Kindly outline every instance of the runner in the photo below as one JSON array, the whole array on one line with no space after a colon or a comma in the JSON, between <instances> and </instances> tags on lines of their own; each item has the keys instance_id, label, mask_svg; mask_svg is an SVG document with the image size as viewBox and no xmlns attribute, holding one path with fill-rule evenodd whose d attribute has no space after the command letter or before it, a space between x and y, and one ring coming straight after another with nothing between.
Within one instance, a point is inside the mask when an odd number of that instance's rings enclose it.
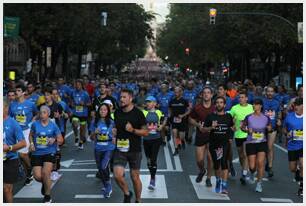
<instances>
[{"instance_id":1,"label":"runner","mask_svg":"<svg viewBox=\"0 0 306 206\"><path fill-rule=\"evenodd\" d=\"M12 89L8 91L7 94L7 99L9 103L10 104L15 101L16 101L16 91L13 89Z\"/></svg>"},{"instance_id":2,"label":"runner","mask_svg":"<svg viewBox=\"0 0 306 206\"><path fill-rule=\"evenodd\" d=\"M294 112L290 112L286 117L284 121L284 133L287 138L286 139L286 146L288 150L288 154L289 166L290 170L294 175L299 171L299 186L298 193L296 193L300 196L303 196L303 98L296 98L294 104ZM298 164L301 167L298 171Z\"/></svg>"},{"instance_id":3,"label":"runner","mask_svg":"<svg viewBox=\"0 0 306 206\"><path fill-rule=\"evenodd\" d=\"M170 101L173 99L173 94L169 91L169 87L168 84L164 83L161 86L161 91L157 96L157 103L158 101L159 108L164 115L165 120L168 122L169 113L169 109L168 111ZM163 145L166 145L166 142L170 140L169 128L170 127L166 126L162 128L161 132L161 136L163 141Z\"/></svg>"},{"instance_id":4,"label":"runner","mask_svg":"<svg viewBox=\"0 0 306 206\"><path fill-rule=\"evenodd\" d=\"M185 132L187 124L187 118L186 118L189 114L190 113L190 109L188 101L183 98L182 95L182 88L178 86L176 87L175 88L175 98L172 99L169 104L169 109L170 123L172 127L172 135L174 142L175 147L175 151L173 154L174 156L179 154L179 150L182 148L185 149L185 139L184 141L185 136Z\"/></svg>"},{"instance_id":5,"label":"runner","mask_svg":"<svg viewBox=\"0 0 306 206\"><path fill-rule=\"evenodd\" d=\"M231 108L230 113L232 116L234 120L235 124L235 131L234 136L238 153L240 164L242 168L242 175L240 179L241 183L241 184L245 185L246 183L246 179L248 171L248 162L245 151L245 142L247 138L247 133L243 132L240 127L241 125L241 121L243 121L247 115L253 113L253 106L247 103L248 99L247 94L244 92L240 92L239 95L239 104L236 105Z\"/></svg>"},{"instance_id":6,"label":"runner","mask_svg":"<svg viewBox=\"0 0 306 206\"><path fill-rule=\"evenodd\" d=\"M202 95L202 102L196 105L192 111L189 117L189 122L197 128L195 140L196 152L196 158L197 164L199 171L199 173L196 179L196 182L200 183L207 172L206 187L212 187L211 181L212 165L213 164L209 150L209 145L208 147L209 139L209 132L202 129L204 125L206 117L211 113L215 111L215 107L212 103L212 89L207 86L203 88ZM207 171L205 168L205 160L206 155L207 157Z\"/></svg>"},{"instance_id":7,"label":"runner","mask_svg":"<svg viewBox=\"0 0 306 206\"><path fill-rule=\"evenodd\" d=\"M19 124L22 128L24 137L27 144L27 146L19 150L18 150L26 175L25 185L29 185L32 183L33 179L31 164L30 158L29 155L29 146L30 148L29 137L30 127L33 121L35 120L37 112L37 107L30 101L25 99L24 94L26 89L23 85L19 84L20 85L16 85L16 95L17 101L16 101L11 104L10 103L9 112L10 116L14 118Z\"/></svg>"},{"instance_id":8,"label":"runner","mask_svg":"<svg viewBox=\"0 0 306 206\"><path fill-rule=\"evenodd\" d=\"M273 132L268 134L268 145L269 151L268 149L267 159L266 170L268 173L268 177L273 177L274 174L272 169L274 156L274 145L277 133L276 126L281 126L281 118L280 103L276 100L274 98L274 88L268 85L267 89L266 98L263 99L263 106L264 114L270 117L271 122L272 126Z\"/></svg>"},{"instance_id":9,"label":"runner","mask_svg":"<svg viewBox=\"0 0 306 206\"><path fill-rule=\"evenodd\" d=\"M39 96L35 91L35 87L36 87L34 83L31 82L27 84L28 99L27 97L27 99L34 103L36 106L37 101L39 97Z\"/></svg>"},{"instance_id":10,"label":"runner","mask_svg":"<svg viewBox=\"0 0 306 206\"><path fill-rule=\"evenodd\" d=\"M216 185L215 192L218 193L228 194L228 185L227 181L228 177L228 171L227 156L226 156L229 145L229 139L232 134L231 132L233 125L233 120L231 114L225 113L226 99L223 97L217 97L215 100L216 113L212 113L208 115L205 121L204 126L204 130L209 131L210 131L209 145L209 149L212 159L214 163L214 167L216 178ZM203 130L201 127L200 130Z\"/></svg>"},{"instance_id":11,"label":"runner","mask_svg":"<svg viewBox=\"0 0 306 206\"><path fill-rule=\"evenodd\" d=\"M52 183L50 178L52 169L55 162L55 157L57 144L62 144L63 138L57 125L50 120L49 117L51 112L48 106L43 105L40 109L40 120L35 121L31 127L29 138L31 147L30 148L32 152L31 162L33 166L33 171L35 180L42 183L41 193L44 195L43 202L46 203L52 203L51 194L51 187Z\"/></svg>"},{"instance_id":12,"label":"runner","mask_svg":"<svg viewBox=\"0 0 306 206\"><path fill-rule=\"evenodd\" d=\"M83 90L82 81L77 79L76 84L76 88L72 93L72 110L73 114L72 119L72 124L75 137L75 145L80 149L84 149L83 143L84 144L86 140L85 133L86 135L86 126L88 114L88 107L92 105L91 104L89 96L87 92ZM80 130L79 134L80 140L79 142L78 133L78 126L80 126Z\"/></svg>"},{"instance_id":13,"label":"runner","mask_svg":"<svg viewBox=\"0 0 306 206\"><path fill-rule=\"evenodd\" d=\"M102 103L98 110L97 116L96 116L94 124L90 127L91 133L91 139L95 141L95 158L97 166L102 182L102 188L101 190L102 194L105 198L109 198L112 192L112 187L110 177L110 163L115 145L114 146L115 140L113 137L112 130L114 126L114 123L110 116L111 112L109 107L106 103Z\"/></svg>"},{"instance_id":14,"label":"runner","mask_svg":"<svg viewBox=\"0 0 306 206\"><path fill-rule=\"evenodd\" d=\"M227 156L227 160L229 169L232 177L236 176L236 172L232 162L233 154L232 146L234 133L233 130L229 130L229 134L230 132L231 134L229 138L229 145L226 156ZM226 99L226 101L225 112L229 112L232 106L232 102L229 96L225 95L227 94L227 90L226 85L222 84L220 84L216 87L218 88L216 97L222 97Z\"/></svg>"},{"instance_id":15,"label":"runner","mask_svg":"<svg viewBox=\"0 0 306 206\"><path fill-rule=\"evenodd\" d=\"M143 138L143 144L145 153L147 160L147 165L150 172L151 177L150 179L150 183L148 187L149 190L154 190L156 185L156 179L155 177L157 169L157 159L160 146L162 143L160 132L165 125L166 125L166 121L164 118L163 114L160 110L156 110L156 106L157 102L156 98L152 96L148 96L146 99L147 106L147 110L143 110L144 115L146 118L147 127L149 131L149 135L148 136Z\"/></svg>"},{"instance_id":16,"label":"runner","mask_svg":"<svg viewBox=\"0 0 306 206\"><path fill-rule=\"evenodd\" d=\"M8 116L9 103L8 100L4 100L3 103L3 185L4 201L7 203L13 203L13 184L18 181L18 162L19 164L17 151L25 147L26 147L26 142L22 130L20 126L16 120Z\"/></svg>"},{"instance_id":17,"label":"runner","mask_svg":"<svg viewBox=\"0 0 306 206\"><path fill-rule=\"evenodd\" d=\"M272 131L271 121L270 118L262 113L263 107L263 101L260 99L255 99L253 103L254 113L247 116L242 123L241 130L248 133L246 144L246 151L248 158L248 162L250 173L250 182L254 184L254 174L257 169L257 183L255 191L258 192L262 192L262 179L264 175L264 171L265 157L268 150L267 139L267 133Z\"/></svg>"},{"instance_id":18,"label":"runner","mask_svg":"<svg viewBox=\"0 0 306 206\"><path fill-rule=\"evenodd\" d=\"M124 177L125 169L127 162L129 163L130 172L136 196L135 202L140 202L141 198L142 184L139 176L140 174L140 166L142 157L141 150L141 136L148 136L148 131L146 127L146 120L142 112L132 103L133 99L133 91L126 89L122 89L120 98L121 108L115 111L114 117L116 128L114 131L116 139L116 149L113 156L114 174L117 183L123 192L124 194L124 202L127 203L131 202L131 198L133 194L129 189Z\"/></svg>"}]
</instances>

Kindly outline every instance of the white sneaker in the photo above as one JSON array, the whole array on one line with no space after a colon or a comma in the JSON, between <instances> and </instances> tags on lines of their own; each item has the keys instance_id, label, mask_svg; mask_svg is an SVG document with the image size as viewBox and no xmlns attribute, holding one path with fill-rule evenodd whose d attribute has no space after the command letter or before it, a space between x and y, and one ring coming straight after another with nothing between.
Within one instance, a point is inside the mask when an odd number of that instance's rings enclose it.
<instances>
[{"instance_id":1,"label":"white sneaker","mask_svg":"<svg viewBox=\"0 0 306 206\"><path fill-rule=\"evenodd\" d=\"M256 188L255 191L261 193L263 189L262 188L262 183L261 182L257 182Z\"/></svg>"},{"instance_id":2,"label":"white sneaker","mask_svg":"<svg viewBox=\"0 0 306 206\"><path fill-rule=\"evenodd\" d=\"M51 174L51 180L54 181L58 180L60 177L59 173L57 171L53 171Z\"/></svg>"},{"instance_id":3,"label":"white sneaker","mask_svg":"<svg viewBox=\"0 0 306 206\"><path fill-rule=\"evenodd\" d=\"M254 174L250 174L248 182L250 183L248 184L254 184L255 183L255 179Z\"/></svg>"},{"instance_id":4,"label":"white sneaker","mask_svg":"<svg viewBox=\"0 0 306 206\"><path fill-rule=\"evenodd\" d=\"M92 142L91 138L89 137L87 137L87 142Z\"/></svg>"}]
</instances>

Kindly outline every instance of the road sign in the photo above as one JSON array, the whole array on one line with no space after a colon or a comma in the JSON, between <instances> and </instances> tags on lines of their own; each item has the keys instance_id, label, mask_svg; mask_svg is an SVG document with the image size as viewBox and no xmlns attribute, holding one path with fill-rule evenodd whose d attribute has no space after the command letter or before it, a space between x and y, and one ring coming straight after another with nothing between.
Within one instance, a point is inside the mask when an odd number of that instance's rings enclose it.
<instances>
[{"instance_id":1,"label":"road sign","mask_svg":"<svg viewBox=\"0 0 306 206\"><path fill-rule=\"evenodd\" d=\"M20 18L18 17L4 17L4 37L18 37L19 33L20 22Z\"/></svg>"}]
</instances>

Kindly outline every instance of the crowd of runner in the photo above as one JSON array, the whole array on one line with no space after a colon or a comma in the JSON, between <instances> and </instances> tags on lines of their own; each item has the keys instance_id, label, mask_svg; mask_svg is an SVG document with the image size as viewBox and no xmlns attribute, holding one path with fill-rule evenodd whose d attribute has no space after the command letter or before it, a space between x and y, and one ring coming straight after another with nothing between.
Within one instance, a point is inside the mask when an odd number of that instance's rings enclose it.
<instances>
[{"instance_id":1,"label":"crowd of runner","mask_svg":"<svg viewBox=\"0 0 306 206\"><path fill-rule=\"evenodd\" d=\"M109 198L112 192L111 171L114 179L124 194L123 202L131 202L134 193L136 202L141 202L142 183L140 179L141 160L143 148L147 161L147 166L150 172L150 182L147 188L153 191L156 187L157 160L160 147L165 146L172 140L175 147L174 155L182 155L187 144L195 144L195 161L198 168L197 183L202 182L204 176L207 176L205 183L207 187L212 187L211 177L216 175L216 185L214 189L216 193L229 194L230 186L227 181L229 176L239 176L241 184L255 184L254 191L263 192L263 178L266 172L269 179L274 176L273 164L274 156L274 142L284 143L288 153L289 168L298 184L297 191L298 196L303 196L303 88L301 84L296 94L288 94L284 86L276 86L272 83L266 86L255 84L249 79L242 82L227 82L226 84L212 85L199 79L169 78L161 80L153 79L148 82L130 79L101 79L89 81L88 76L68 83L62 77L55 81L46 80L43 84L21 80L17 82L9 80L4 88L3 121L4 198L6 202L13 202L13 184L17 182L20 164L26 174L25 185L30 185L34 179L42 184L41 193L44 197L42 202L52 202L51 193L52 181L58 179L61 159L61 147L65 144L70 147L74 146L83 151L85 143L94 142L94 157L98 170L96 177L101 179L101 192L104 198ZM68 145L65 141L67 123L72 125L75 145ZM242 172L235 171L232 160L235 147L237 151ZM129 190L124 171L128 162L134 191Z\"/></svg>"}]
</instances>

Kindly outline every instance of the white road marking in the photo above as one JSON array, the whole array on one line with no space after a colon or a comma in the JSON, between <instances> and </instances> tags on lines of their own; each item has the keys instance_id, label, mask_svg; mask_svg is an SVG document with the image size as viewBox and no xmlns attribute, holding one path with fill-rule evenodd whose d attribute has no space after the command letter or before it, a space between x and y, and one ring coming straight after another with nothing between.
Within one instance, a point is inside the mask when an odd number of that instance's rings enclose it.
<instances>
[{"instance_id":1,"label":"white road marking","mask_svg":"<svg viewBox=\"0 0 306 206\"><path fill-rule=\"evenodd\" d=\"M83 165L96 165L96 162L83 162L81 163L75 163L71 164L74 166Z\"/></svg>"},{"instance_id":2,"label":"white road marking","mask_svg":"<svg viewBox=\"0 0 306 206\"><path fill-rule=\"evenodd\" d=\"M60 164L62 166L68 168L71 166L74 161L74 159L70 159L70 160L61 161Z\"/></svg>"},{"instance_id":3,"label":"white road marking","mask_svg":"<svg viewBox=\"0 0 306 206\"><path fill-rule=\"evenodd\" d=\"M212 187L206 187L205 181L207 177L205 176L202 181L201 183L196 183L195 178L196 180L196 176L192 175L190 175L190 178L193 186L196 192L198 199L203 199L222 200L230 200L230 199L227 194L222 194L214 192L216 179L215 176L212 176L211 179Z\"/></svg>"},{"instance_id":4,"label":"white road marking","mask_svg":"<svg viewBox=\"0 0 306 206\"><path fill-rule=\"evenodd\" d=\"M171 170L172 172L173 168L172 161L171 162L170 152L168 146L168 144L164 146L163 145L165 158L167 169L167 170Z\"/></svg>"},{"instance_id":5,"label":"white road marking","mask_svg":"<svg viewBox=\"0 0 306 206\"><path fill-rule=\"evenodd\" d=\"M180 160L178 155L176 155L175 157L174 155L174 160L176 171L180 171L181 172L183 171L182 168ZM170 142L170 146L172 151L173 154L175 150L173 140L172 142L173 138L170 138L172 139L168 142Z\"/></svg>"},{"instance_id":6,"label":"white road marking","mask_svg":"<svg viewBox=\"0 0 306 206\"><path fill-rule=\"evenodd\" d=\"M273 202L288 203L292 203L294 202L290 199L286 199L276 198L261 198L260 197L261 201L266 202Z\"/></svg>"},{"instance_id":7,"label":"white road marking","mask_svg":"<svg viewBox=\"0 0 306 206\"><path fill-rule=\"evenodd\" d=\"M239 160L239 158L234 158L236 159L232 160L232 163L240 163Z\"/></svg>"},{"instance_id":8,"label":"white road marking","mask_svg":"<svg viewBox=\"0 0 306 206\"><path fill-rule=\"evenodd\" d=\"M276 144L274 144L275 147L281 150L286 153L288 153L287 149L284 148Z\"/></svg>"},{"instance_id":9,"label":"white road marking","mask_svg":"<svg viewBox=\"0 0 306 206\"><path fill-rule=\"evenodd\" d=\"M66 168L68 169L61 169L58 171L63 172L95 172L99 170L93 168L92 169L90 168L87 169L79 168L74 169L70 168ZM157 169L157 172L179 172L175 170L161 169ZM140 169L140 172L149 172L149 170L147 169ZM128 170L130 169L125 169L126 172L130 171Z\"/></svg>"},{"instance_id":10,"label":"white road marking","mask_svg":"<svg viewBox=\"0 0 306 206\"><path fill-rule=\"evenodd\" d=\"M66 139L73 134L73 131L69 132L69 133L65 135L65 139Z\"/></svg>"},{"instance_id":11,"label":"white road marking","mask_svg":"<svg viewBox=\"0 0 306 206\"><path fill-rule=\"evenodd\" d=\"M34 180L31 185L27 186L25 186L20 190L18 192L14 197L15 198L43 198L43 196L41 194L41 188L42 184L38 182L34 179ZM57 182L58 182L62 175L61 173L59 177L56 181L52 181L52 183L51 190Z\"/></svg>"},{"instance_id":12,"label":"white road marking","mask_svg":"<svg viewBox=\"0 0 306 206\"><path fill-rule=\"evenodd\" d=\"M141 198L146 199L167 199L168 197L166 184L164 175L156 175L156 188L154 191L150 191L147 187L149 185L150 179L150 175L140 175L141 180L143 185L142 190ZM73 198L80 199L97 199L104 198L101 194L97 195L98 194L78 194Z\"/></svg>"}]
</instances>

